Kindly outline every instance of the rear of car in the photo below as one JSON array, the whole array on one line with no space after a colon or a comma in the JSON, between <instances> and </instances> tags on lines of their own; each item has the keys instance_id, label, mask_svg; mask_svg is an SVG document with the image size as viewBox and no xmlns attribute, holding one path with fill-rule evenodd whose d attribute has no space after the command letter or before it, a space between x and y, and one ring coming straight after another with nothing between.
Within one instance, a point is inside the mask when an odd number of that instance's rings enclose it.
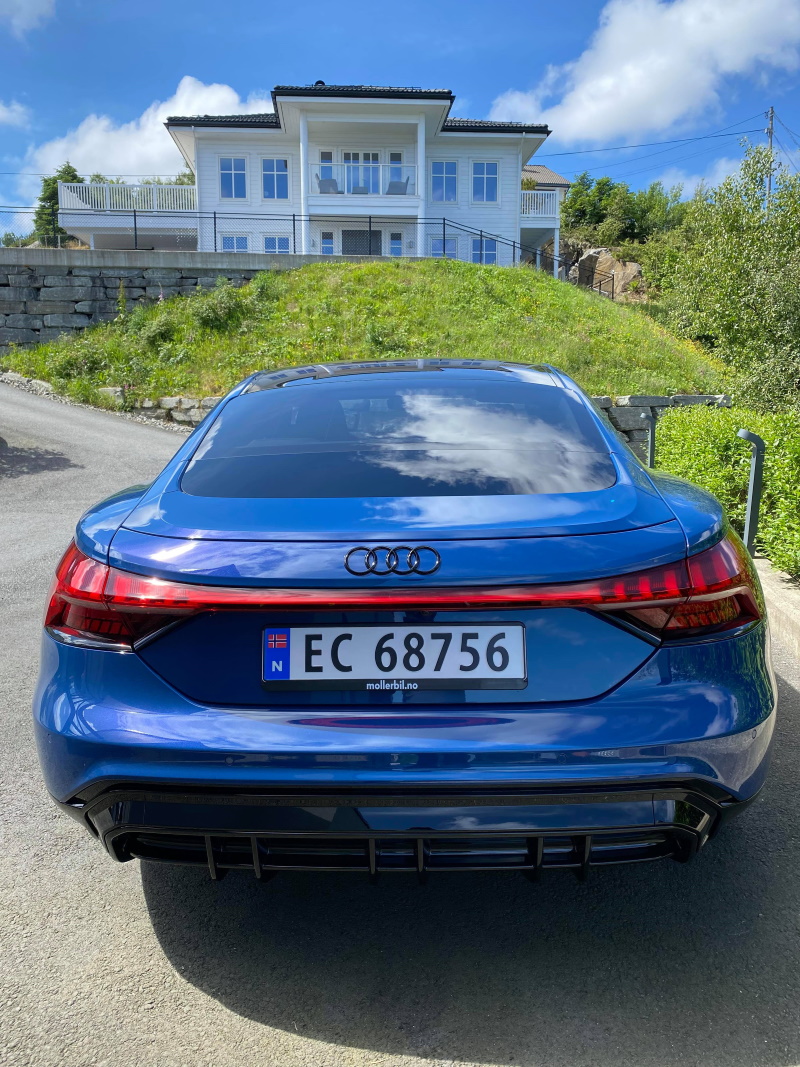
<instances>
[{"instance_id":1,"label":"rear of car","mask_svg":"<svg viewBox=\"0 0 800 1067\"><path fill-rule=\"evenodd\" d=\"M766 774L775 702L761 597L750 559L713 498L686 483L644 470L571 381L551 368L474 361L422 360L310 367L255 375L234 390L190 437L155 483L120 494L86 513L60 566L47 611L35 720L44 774L53 798L97 835L114 858L204 864L213 877L241 867L263 878L285 869L415 871L512 868L536 878L544 867L570 867L583 876L591 865L693 855L728 817L756 795Z\"/></svg>"}]
</instances>

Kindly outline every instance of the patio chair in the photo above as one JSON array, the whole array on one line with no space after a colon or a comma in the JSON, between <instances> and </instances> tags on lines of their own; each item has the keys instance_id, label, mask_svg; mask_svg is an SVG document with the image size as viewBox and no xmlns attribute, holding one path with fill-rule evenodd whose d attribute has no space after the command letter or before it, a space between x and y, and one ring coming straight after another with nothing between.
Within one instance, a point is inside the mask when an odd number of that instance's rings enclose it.
<instances>
[{"instance_id":1,"label":"patio chair","mask_svg":"<svg viewBox=\"0 0 800 1067\"><path fill-rule=\"evenodd\" d=\"M318 174L315 175L318 185L319 193L324 194L336 194L340 192L336 178L320 178Z\"/></svg>"},{"instance_id":2,"label":"patio chair","mask_svg":"<svg viewBox=\"0 0 800 1067\"><path fill-rule=\"evenodd\" d=\"M385 195L406 195L409 182L409 178L408 175L404 181L395 180L390 181L387 186Z\"/></svg>"}]
</instances>

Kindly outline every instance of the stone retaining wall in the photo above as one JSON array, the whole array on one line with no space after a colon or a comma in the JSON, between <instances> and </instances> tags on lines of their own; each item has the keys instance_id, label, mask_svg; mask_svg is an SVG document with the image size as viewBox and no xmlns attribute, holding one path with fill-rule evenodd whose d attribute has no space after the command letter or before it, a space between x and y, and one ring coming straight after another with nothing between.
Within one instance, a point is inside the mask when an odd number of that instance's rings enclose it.
<instances>
[{"instance_id":1,"label":"stone retaining wall","mask_svg":"<svg viewBox=\"0 0 800 1067\"><path fill-rule=\"evenodd\" d=\"M260 271L294 269L309 262L328 261L324 256L272 255L223 253L150 252L9 248L0 248L0 358L14 345L28 346L52 340L66 333L76 333L93 324L114 318L118 312L117 302L123 282L128 310L140 303L195 292L198 288L213 287L221 277L236 285L244 284ZM346 257L354 262L365 257Z\"/></svg>"},{"instance_id":2,"label":"stone retaining wall","mask_svg":"<svg viewBox=\"0 0 800 1067\"><path fill-rule=\"evenodd\" d=\"M695 405L723 407L731 407L731 398L726 395L703 394L703 395L676 394L671 396L643 395L630 395L617 397L615 401L611 396L592 397L593 402L600 413L621 437L626 440L640 459L646 459L649 434L649 417L654 416L657 420L668 408Z\"/></svg>"}]
</instances>

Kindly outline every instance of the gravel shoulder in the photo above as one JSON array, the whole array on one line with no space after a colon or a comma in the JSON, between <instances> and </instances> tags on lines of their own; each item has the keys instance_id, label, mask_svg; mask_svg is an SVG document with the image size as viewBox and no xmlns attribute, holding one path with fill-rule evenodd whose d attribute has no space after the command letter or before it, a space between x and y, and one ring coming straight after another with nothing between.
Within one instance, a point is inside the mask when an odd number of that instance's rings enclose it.
<instances>
[{"instance_id":1,"label":"gravel shoulder","mask_svg":"<svg viewBox=\"0 0 800 1067\"><path fill-rule=\"evenodd\" d=\"M512 874L433 878L425 888L398 876L374 886L356 876L283 875L264 886L242 873L213 884L201 871L134 863L117 867L82 829L52 807L40 779L30 725L30 701L36 675L41 613L52 570L82 509L105 494L154 476L181 442L163 429L0 385L0 775L2 779L0 893L0 1062L15 1067L181 1067L259 1064L280 1067L476 1067L480 1064L531 1067L783 1067L800 1063L800 866L796 798L800 717L800 672L796 658L775 647L782 702L773 769L765 794L690 865L658 864L596 872L584 886L565 872L552 872L537 887Z\"/></svg>"}]
</instances>

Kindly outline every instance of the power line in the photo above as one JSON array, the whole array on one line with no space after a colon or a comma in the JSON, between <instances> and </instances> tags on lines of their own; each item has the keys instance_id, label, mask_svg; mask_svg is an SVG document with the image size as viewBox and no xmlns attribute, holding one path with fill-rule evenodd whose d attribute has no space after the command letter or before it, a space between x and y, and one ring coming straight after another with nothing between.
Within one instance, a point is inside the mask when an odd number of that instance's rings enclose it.
<instances>
[{"instance_id":1,"label":"power line","mask_svg":"<svg viewBox=\"0 0 800 1067\"><path fill-rule=\"evenodd\" d=\"M602 167L590 168L589 173L599 170L608 170L617 167L622 167L637 163L646 159L660 156L675 150L674 148L670 148L654 153L649 153L629 160L621 161L618 163L607 164ZM677 160L666 160L665 163L671 163L680 161L680 159L691 158L695 155L712 150L714 146L710 146L702 149L700 153L694 153L688 156L681 157ZM734 134L727 134L724 136L743 136L749 133L758 133L763 132L760 130L748 130L744 131L738 131ZM646 167L645 170L654 168ZM710 135L715 137L719 135ZM695 140L700 140L703 138L699 138ZM654 166L660 166L660 163Z\"/></svg>"},{"instance_id":2,"label":"power line","mask_svg":"<svg viewBox=\"0 0 800 1067\"><path fill-rule=\"evenodd\" d=\"M555 153L549 153L545 155L537 154L535 158L544 159L585 154L596 154L606 152L627 150L664 145L684 144L700 140L729 136L733 136L763 132L762 128L736 131L732 128L758 117L757 114L741 120L715 133L691 137L631 145L613 146L601 148Z\"/></svg>"},{"instance_id":3,"label":"power line","mask_svg":"<svg viewBox=\"0 0 800 1067\"><path fill-rule=\"evenodd\" d=\"M796 146L800 149L800 140L798 140L798 136L794 134L792 130L776 115L777 120L780 124L786 131Z\"/></svg>"},{"instance_id":4,"label":"power line","mask_svg":"<svg viewBox=\"0 0 800 1067\"><path fill-rule=\"evenodd\" d=\"M658 169L666 164L671 166L699 156L705 155L712 151L714 147L710 146L698 151L673 159L660 162L628 172L624 177L629 178L641 173ZM595 170L601 170L605 168L595 168ZM635 163L637 161L630 161Z\"/></svg>"},{"instance_id":5,"label":"power line","mask_svg":"<svg viewBox=\"0 0 800 1067\"><path fill-rule=\"evenodd\" d=\"M790 165L792 166L796 173L800 173L797 166L792 159L790 153L786 149L776 134L773 134L774 138Z\"/></svg>"}]
</instances>

